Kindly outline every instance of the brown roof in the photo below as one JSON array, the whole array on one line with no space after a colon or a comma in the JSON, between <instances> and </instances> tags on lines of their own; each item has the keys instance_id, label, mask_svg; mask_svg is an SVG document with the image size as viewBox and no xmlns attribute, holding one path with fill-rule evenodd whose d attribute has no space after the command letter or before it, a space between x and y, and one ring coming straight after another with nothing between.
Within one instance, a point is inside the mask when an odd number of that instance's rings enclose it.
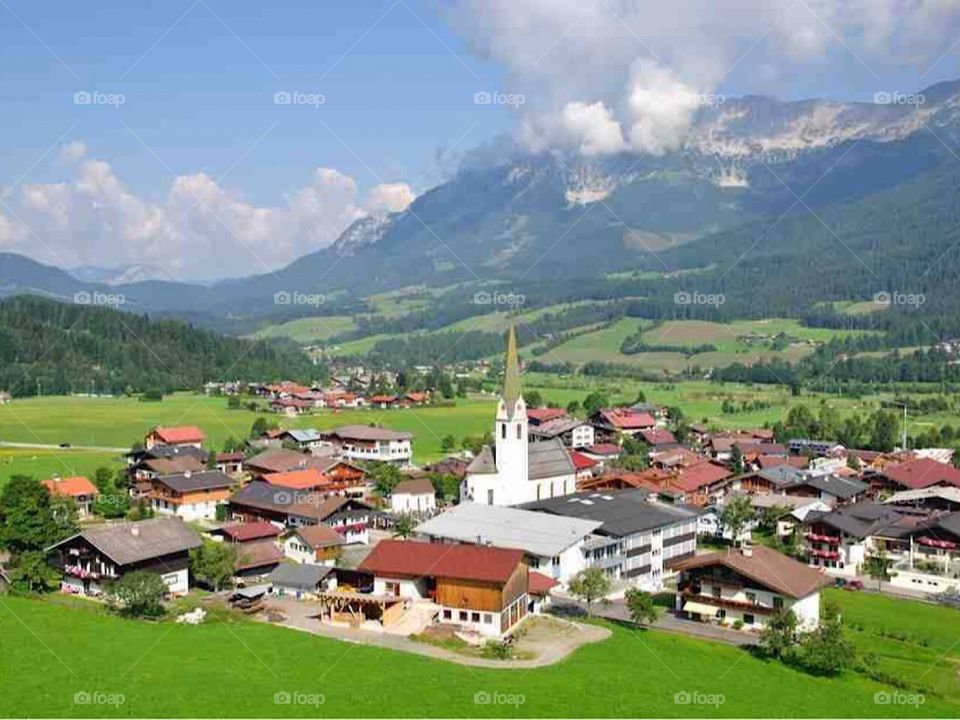
<instances>
[{"instance_id":1,"label":"brown roof","mask_svg":"<svg viewBox=\"0 0 960 720\"><path fill-rule=\"evenodd\" d=\"M284 557L283 553L273 540L258 540L237 545L237 554L235 566L237 570L241 570L267 566L279 563Z\"/></svg>"},{"instance_id":2,"label":"brown roof","mask_svg":"<svg viewBox=\"0 0 960 720\"><path fill-rule=\"evenodd\" d=\"M400 431L394 431L386 428L355 424L338 427L322 433L326 436L333 436L341 439L354 440L378 441L401 440L408 440L414 437L412 433Z\"/></svg>"},{"instance_id":3,"label":"brown roof","mask_svg":"<svg viewBox=\"0 0 960 720\"><path fill-rule=\"evenodd\" d=\"M470 545L417 542L396 540L384 540L377 544L360 565L357 570L387 577L445 577L486 582L506 583L525 556L523 551Z\"/></svg>"},{"instance_id":4,"label":"brown roof","mask_svg":"<svg viewBox=\"0 0 960 720\"><path fill-rule=\"evenodd\" d=\"M280 534L280 529L271 523L264 521L259 522L237 523L222 526L217 532L221 533L235 542L243 542L270 537L275 537Z\"/></svg>"},{"instance_id":5,"label":"brown roof","mask_svg":"<svg viewBox=\"0 0 960 720\"><path fill-rule=\"evenodd\" d=\"M321 458L293 450L283 449L272 449L261 453L245 461L245 467L264 473L280 473L298 469L303 469L311 467L324 471L331 463L329 458Z\"/></svg>"},{"instance_id":6,"label":"brown roof","mask_svg":"<svg viewBox=\"0 0 960 720\"><path fill-rule=\"evenodd\" d=\"M196 457L191 456L181 456L170 458L158 458L146 460L142 463L144 467L161 475L166 475L181 474L187 472L203 471L207 466Z\"/></svg>"},{"instance_id":7,"label":"brown roof","mask_svg":"<svg viewBox=\"0 0 960 720\"><path fill-rule=\"evenodd\" d=\"M781 594L798 599L802 598L824 586L831 584L833 580L820 571L764 546L759 545L753 547L749 557L736 549L694 556L675 563L673 567L677 570L687 570L718 565L726 567L764 586Z\"/></svg>"},{"instance_id":8,"label":"brown roof","mask_svg":"<svg viewBox=\"0 0 960 720\"><path fill-rule=\"evenodd\" d=\"M150 434L154 434L165 443L171 444L193 442L201 442L206 439L204 432L199 428L195 426L182 426L165 428L158 425L150 431Z\"/></svg>"},{"instance_id":9,"label":"brown roof","mask_svg":"<svg viewBox=\"0 0 960 720\"><path fill-rule=\"evenodd\" d=\"M330 527L325 525L313 525L299 528L294 533L315 549L340 545L344 544L344 539L337 531Z\"/></svg>"},{"instance_id":10,"label":"brown roof","mask_svg":"<svg viewBox=\"0 0 960 720\"><path fill-rule=\"evenodd\" d=\"M920 458L887 467L881 474L887 478L909 489L919 489L942 483L960 487L960 471L952 466L927 458Z\"/></svg>"},{"instance_id":11,"label":"brown roof","mask_svg":"<svg viewBox=\"0 0 960 720\"><path fill-rule=\"evenodd\" d=\"M65 478L55 477L52 479L42 481L42 483L47 489L50 494L66 497L78 497L82 496L91 497L98 494L98 490L89 479L83 476L75 476Z\"/></svg>"},{"instance_id":12,"label":"brown roof","mask_svg":"<svg viewBox=\"0 0 960 720\"><path fill-rule=\"evenodd\" d=\"M402 481L393 489L392 494L412 494L416 495L421 494L435 494L435 489L431 481L427 478L421 478L417 479L411 479Z\"/></svg>"}]
</instances>

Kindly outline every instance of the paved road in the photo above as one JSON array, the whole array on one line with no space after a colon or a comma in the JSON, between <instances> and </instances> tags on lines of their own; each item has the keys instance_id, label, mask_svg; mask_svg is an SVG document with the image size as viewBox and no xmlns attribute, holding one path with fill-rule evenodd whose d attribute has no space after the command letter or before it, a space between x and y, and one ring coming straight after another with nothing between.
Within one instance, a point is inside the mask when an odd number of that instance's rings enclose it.
<instances>
[{"instance_id":1,"label":"paved road","mask_svg":"<svg viewBox=\"0 0 960 720\"><path fill-rule=\"evenodd\" d=\"M101 446L75 445L71 444L67 447L63 447L57 444L49 444L31 443L0 441L0 447L46 450L61 450L66 451L73 450L122 453L129 452L130 448L125 448Z\"/></svg>"}]
</instances>

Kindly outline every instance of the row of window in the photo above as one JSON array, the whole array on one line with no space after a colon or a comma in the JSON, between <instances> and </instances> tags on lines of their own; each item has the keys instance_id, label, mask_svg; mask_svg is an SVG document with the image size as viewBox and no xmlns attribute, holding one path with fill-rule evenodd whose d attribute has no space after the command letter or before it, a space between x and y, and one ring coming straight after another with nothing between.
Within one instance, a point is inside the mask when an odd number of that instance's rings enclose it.
<instances>
[{"instance_id":1,"label":"row of window","mask_svg":"<svg viewBox=\"0 0 960 720\"><path fill-rule=\"evenodd\" d=\"M489 613L483 613L461 610L457 612L457 622L463 622L482 623L488 625L493 624L493 615ZM443 619L447 621L453 621L454 615L454 611L447 609L443 609Z\"/></svg>"}]
</instances>

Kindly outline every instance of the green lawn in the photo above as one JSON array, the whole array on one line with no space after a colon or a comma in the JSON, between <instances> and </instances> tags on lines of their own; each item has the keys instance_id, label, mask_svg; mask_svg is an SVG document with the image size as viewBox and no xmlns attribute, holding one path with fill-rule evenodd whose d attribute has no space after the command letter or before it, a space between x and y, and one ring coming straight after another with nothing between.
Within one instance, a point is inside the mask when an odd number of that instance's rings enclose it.
<instances>
[{"instance_id":1,"label":"green lawn","mask_svg":"<svg viewBox=\"0 0 960 720\"><path fill-rule=\"evenodd\" d=\"M558 665L530 670L480 669L367 646L339 642L247 620L229 622L213 619L199 627L120 620L84 604L0 598L0 716L147 717L165 716L314 717L510 717L514 716L643 717L910 717L957 716L960 705L932 696L921 707L875 704L874 695L888 688L851 673L831 680L812 677L774 662L763 662L736 648L664 633L614 627L611 639L582 648ZM677 694L686 697L722 696L722 705L676 703ZM123 705L77 703L73 700L123 695ZM524 701L520 704L476 703L492 696ZM323 704L276 703L290 696Z\"/></svg>"},{"instance_id":2,"label":"green lawn","mask_svg":"<svg viewBox=\"0 0 960 720\"><path fill-rule=\"evenodd\" d=\"M57 474L62 476L83 475L91 478L98 467L108 467L112 469L118 469L122 466L119 457L110 453L60 449L56 450L13 448L0 448L0 488L6 483L11 476L20 474L31 475L39 479L45 479Z\"/></svg>"},{"instance_id":3,"label":"green lawn","mask_svg":"<svg viewBox=\"0 0 960 720\"><path fill-rule=\"evenodd\" d=\"M251 337L260 338L269 338L286 337L300 343L311 344L339 337L356 329L356 324L351 316L319 316L315 317L301 318L277 325L268 326L254 333Z\"/></svg>"}]
</instances>

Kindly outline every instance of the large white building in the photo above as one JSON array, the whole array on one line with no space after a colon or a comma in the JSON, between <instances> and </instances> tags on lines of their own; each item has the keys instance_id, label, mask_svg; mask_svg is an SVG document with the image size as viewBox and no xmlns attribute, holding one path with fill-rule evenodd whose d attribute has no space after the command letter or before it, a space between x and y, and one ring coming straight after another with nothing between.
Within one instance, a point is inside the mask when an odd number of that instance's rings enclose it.
<instances>
[{"instance_id":1,"label":"large white building","mask_svg":"<svg viewBox=\"0 0 960 720\"><path fill-rule=\"evenodd\" d=\"M494 447L485 446L467 468L467 473L461 484L461 501L508 506L550 498L576 492L576 470L562 442L557 438L534 443L528 442L528 420L526 406L521 392L515 330L511 324L508 334L504 384L494 423Z\"/></svg>"},{"instance_id":2,"label":"large white building","mask_svg":"<svg viewBox=\"0 0 960 720\"><path fill-rule=\"evenodd\" d=\"M586 545L593 538L592 533L603 524L598 520L555 516L523 509L474 503L462 503L417 526L416 534L433 542L450 542L522 550L526 553L529 567L565 585L574 576L588 566Z\"/></svg>"}]
</instances>

